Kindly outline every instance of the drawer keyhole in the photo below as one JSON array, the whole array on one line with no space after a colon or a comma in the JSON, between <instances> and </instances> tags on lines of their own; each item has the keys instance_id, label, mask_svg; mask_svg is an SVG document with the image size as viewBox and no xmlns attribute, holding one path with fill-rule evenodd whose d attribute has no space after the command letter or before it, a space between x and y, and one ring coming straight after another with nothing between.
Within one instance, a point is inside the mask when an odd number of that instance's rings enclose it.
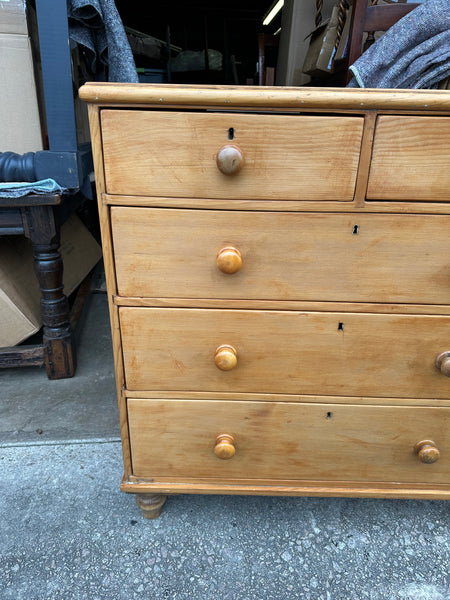
<instances>
[{"instance_id":1,"label":"drawer keyhole","mask_svg":"<svg viewBox=\"0 0 450 600\"><path fill-rule=\"evenodd\" d=\"M233 140L235 136L235 131L233 127L230 127L228 130L228 138L229 140Z\"/></svg>"},{"instance_id":2,"label":"drawer keyhole","mask_svg":"<svg viewBox=\"0 0 450 600\"><path fill-rule=\"evenodd\" d=\"M353 228L352 234L354 235L358 235L359 233L359 225L354 225Z\"/></svg>"}]
</instances>

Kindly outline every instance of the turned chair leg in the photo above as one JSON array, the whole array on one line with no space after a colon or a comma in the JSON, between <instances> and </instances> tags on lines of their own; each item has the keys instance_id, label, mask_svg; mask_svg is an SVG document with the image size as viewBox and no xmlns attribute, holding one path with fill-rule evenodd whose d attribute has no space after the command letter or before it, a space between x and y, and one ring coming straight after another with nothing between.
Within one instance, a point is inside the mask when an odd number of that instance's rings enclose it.
<instances>
[{"instance_id":1,"label":"turned chair leg","mask_svg":"<svg viewBox=\"0 0 450 600\"><path fill-rule=\"evenodd\" d=\"M57 379L71 377L75 374L75 356L72 331L69 322L70 311L67 297L63 294L63 284L62 280L63 266L57 244L50 244L46 247L40 246L34 246L34 257L35 271L38 279L41 292L41 312L43 324L43 335L44 357L47 373L49 379Z\"/></svg>"},{"instance_id":2,"label":"turned chair leg","mask_svg":"<svg viewBox=\"0 0 450 600\"><path fill-rule=\"evenodd\" d=\"M41 295L41 310L43 325L43 339L44 357L47 374L49 379L57 379L73 377L76 367L76 361L73 337L70 325L70 312L68 300L63 291L63 262L58 249L60 244L59 229L56 225L52 211L52 207L43 206L31 208L29 221L34 226L29 228L28 235L33 245L35 271L39 284Z\"/></svg>"},{"instance_id":3,"label":"turned chair leg","mask_svg":"<svg viewBox=\"0 0 450 600\"><path fill-rule=\"evenodd\" d=\"M162 508L167 498L167 495L155 494L147 494L137 493L135 497L137 504L142 511L144 516L148 519L155 519L159 517L162 511Z\"/></svg>"}]
</instances>

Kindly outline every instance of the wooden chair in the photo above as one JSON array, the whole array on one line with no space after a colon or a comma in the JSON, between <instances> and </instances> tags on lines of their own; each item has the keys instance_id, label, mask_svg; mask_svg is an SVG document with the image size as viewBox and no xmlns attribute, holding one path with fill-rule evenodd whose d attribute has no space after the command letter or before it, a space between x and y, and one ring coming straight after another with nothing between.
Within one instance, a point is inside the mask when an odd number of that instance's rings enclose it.
<instances>
[{"instance_id":1,"label":"wooden chair","mask_svg":"<svg viewBox=\"0 0 450 600\"><path fill-rule=\"evenodd\" d=\"M353 0L353 9L349 37L349 41L347 53L347 83L352 78L352 74L348 69L359 57L367 47L371 45L374 41L374 32L379 31L386 31L399 20L420 4L400 4L400 3L381 5L370 5L367 0ZM363 46L363 39L364 33L368 33L368 37L364 49Z\"/></svg>"}]
</instances>

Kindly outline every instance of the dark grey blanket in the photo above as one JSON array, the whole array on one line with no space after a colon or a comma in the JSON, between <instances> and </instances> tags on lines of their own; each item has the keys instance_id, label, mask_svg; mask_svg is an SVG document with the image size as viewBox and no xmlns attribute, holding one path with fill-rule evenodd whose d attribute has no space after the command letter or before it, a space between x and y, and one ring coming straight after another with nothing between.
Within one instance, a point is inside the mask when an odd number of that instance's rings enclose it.
<instances>
[{"instance_id":1,"label":"dark grey blanket","mask_svg":"<svg viewBox=\"0 0 450 600\"><path fill-rule=\"evenodd\" d=\"M95 73L101 70L100 63L108 66L108 80L116 82L139 82L133 57L121 19L113 0L67 0L67 6L69 22L69 36L76 42L85 48L85 54L90 70Z\"/></svg>"},{"instance_id":2,"label":"dark grey blanket","mask_svg":"<svg viewBox=\"0 0 450 600\"><path fill-rule=\"evenodd\" d=\"M450 0L428 0L396 23L355 62L350 68L354 76L347 87L382 88L433 88L442 80L450 75Z\"/></svg>"}]
</instances>

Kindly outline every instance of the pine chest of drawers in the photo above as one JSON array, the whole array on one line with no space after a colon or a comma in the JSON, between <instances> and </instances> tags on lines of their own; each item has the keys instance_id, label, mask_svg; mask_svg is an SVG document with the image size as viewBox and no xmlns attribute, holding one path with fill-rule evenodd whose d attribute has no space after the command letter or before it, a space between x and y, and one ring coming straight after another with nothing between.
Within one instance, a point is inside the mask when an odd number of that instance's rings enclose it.
<instances>
[{"instance_id":1,"label":"pine chest of drawers","mask_svg":"<svg viewBox=\"0 0 450 600\"><path fill-rule=\"evenodd\" d=\"M450 93L429 91L333 90L299 88L248 88L89 84L79 94L89 105L119 400L125 472L121 489L135 494L147 517L158 516L167 493L262 494L429 498L450 498Z\"/></svg>"}]
</instances>

